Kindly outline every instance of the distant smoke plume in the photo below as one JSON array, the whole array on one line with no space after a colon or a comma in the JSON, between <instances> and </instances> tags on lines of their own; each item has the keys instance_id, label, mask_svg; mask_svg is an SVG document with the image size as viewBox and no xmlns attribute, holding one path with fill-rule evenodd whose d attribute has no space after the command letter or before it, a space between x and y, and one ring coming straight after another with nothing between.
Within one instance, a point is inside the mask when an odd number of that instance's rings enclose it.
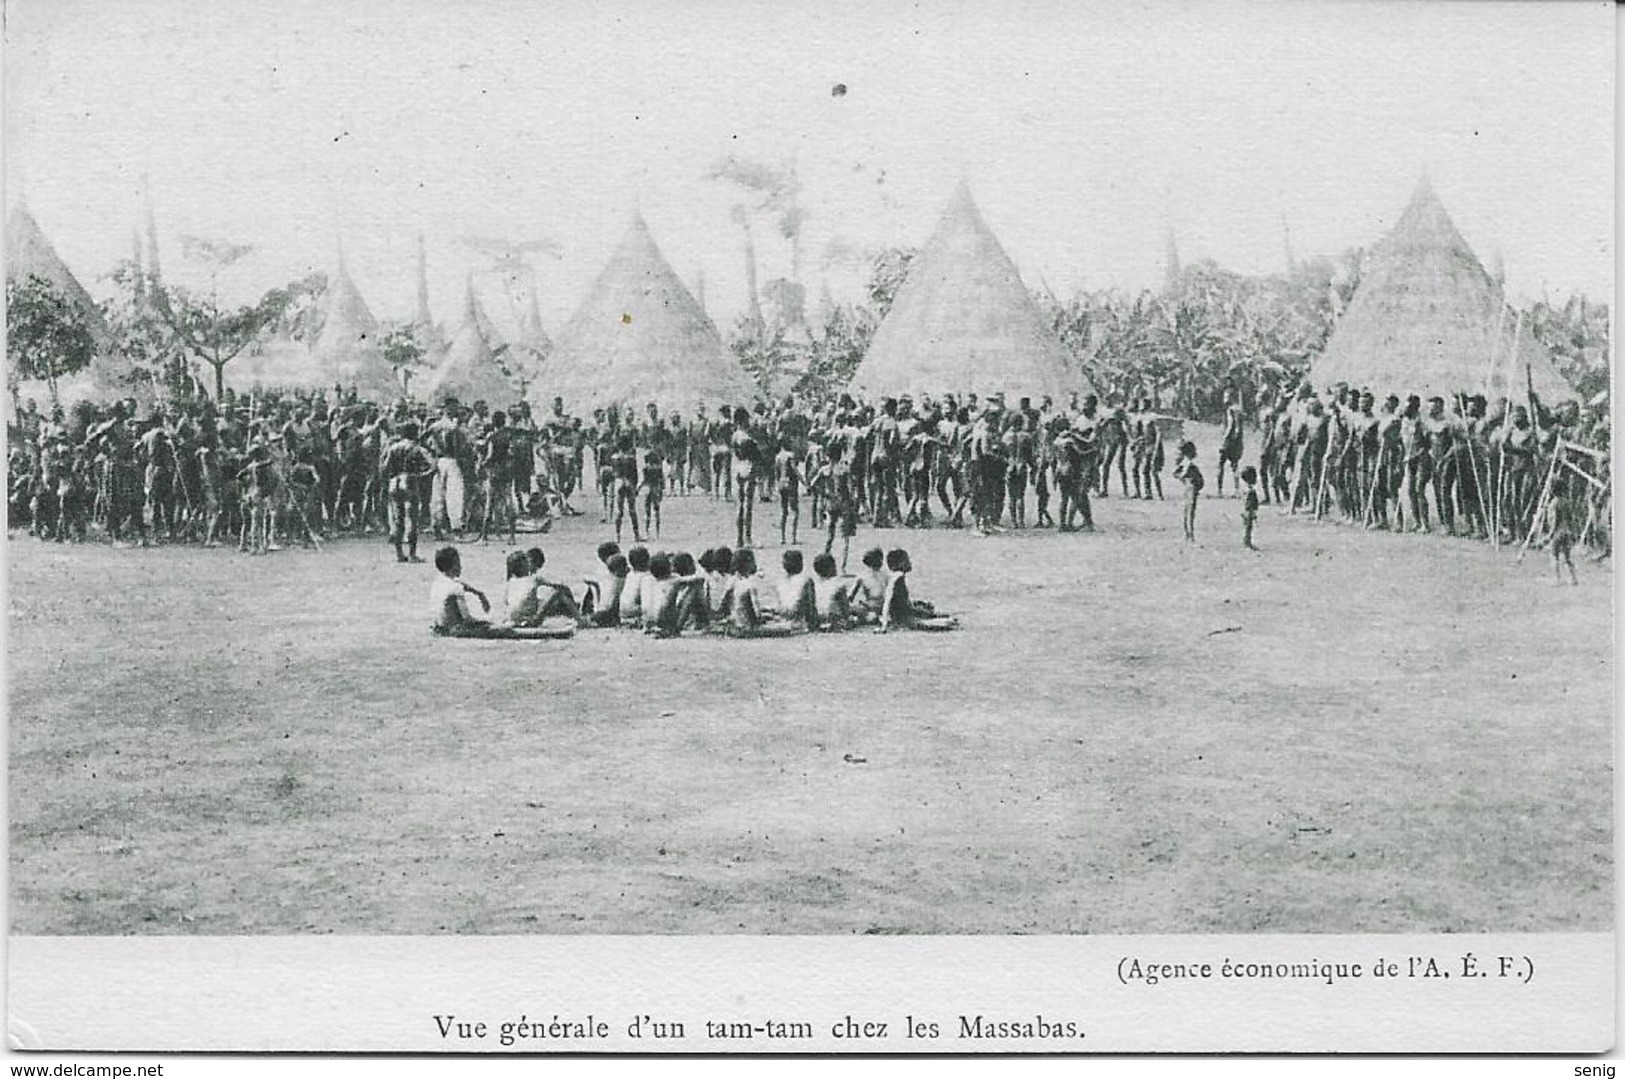
<instances>
[{"instance_id":1,"label":"distant smoke plume","mask_svg":"<svg viewBox=\"0 0 1625 1079\"><path fill-rule=\"evenodd\" d=\"M851 267L864 265L872 260L864 252L840 236L831 239L825 247L820 263L821 269L827 269L833 266Z\"/></svg>"},{"instance_id":2,"label":"distant smoke plume","mask_svg":"<svg viewBox=\"0 0 1625 1079\"><path fill-rule=\"evenodd\" d=\"M782 167L730 155L715 163L706 174L706 178L731 183L752 196L748 203L749 212L768 213L774 217L780 234L789 241L798 238L807 215L796 203L802 187L793 166Z\"/></svg>"},{"instance_id":3,"label":"distant smoke plume","mask_svg":"<svg viewBox=\"0 0 1625 1079\"><path fill-rule=\"evenodd\" d=\"M747 195L746 199L733 205L729 214L744 232L748 303L748 319L758 334L765 332L765 323L761 312L756 251L751 224L753 214L762 213L772 216L780 235L791 244L791 281L800 282L800 234L807 215L796 203L801 187L794 165L782 167L730 155L714 163L705 178L731 184Z\"/></svg>"},{"instance_id":4,"label":"distant smoke plume","mask_svg":"<svg viewBox=\"0 0 1625 1079\"><path fill-rule=\"evenodd\" d=\"M533 254L546 254L554 258L562 258L562 250L557 241L550 238L541 238L523 241L515 241L476 235L466 235L455 238L457 243L473 250L488 260L492 269L499 272L512 272L529 266L529 256Z\"/></svg>"},{"instance_id":5,"label":"distant smoke plume","mask_svg":"<svg viewBox=\"0 0 1625 1079\"><path fill-rule=\"evenodd\" d=\"M532 331L537 327L529 327L530 312L538 303L535 268L529 256L542 253L557 259L562 257L562 249L557 241L548 237L519 241L476 235L464 235L456 238L458 244L474 251L488 261L483 271L499 278L504 294L518 325Z\"/></svg>"},{"instance_id":6,"label":"distant smoke plume","mask_svg":"<svg viewBox=\"0 0 1625 1079\"><path fill-rule=\"evenodd\" d=\"M253 245L232 244L226 241L201 238L188 235L180 237L183 257L189 261L205 263L217 267L229 266L250 254L256 249Z\"/></svg>"}]
</instances>

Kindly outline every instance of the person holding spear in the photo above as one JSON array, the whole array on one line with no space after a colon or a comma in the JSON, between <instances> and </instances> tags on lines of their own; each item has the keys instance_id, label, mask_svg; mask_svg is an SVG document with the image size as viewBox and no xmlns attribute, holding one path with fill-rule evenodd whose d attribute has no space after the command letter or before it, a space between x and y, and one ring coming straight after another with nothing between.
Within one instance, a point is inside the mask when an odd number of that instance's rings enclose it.
<instances>
[{"instance_id":1,"label":"person holding spear","mask_svg":"<svg viewBox=\"0 0 1625 1079\"><path fill-rule=\"evenodd\" d=\"M1470 397L1458 392L1456 399L1458 414L1462 416L1458 440L1465 448L1468 469L1457 473L1458 487L1462 512L1475 535L1481 539L1487 538L1488 534L1483 502L1484 483L1480 464L1479 435L1477 430L1482 413L1482 397Z\"/></svg>"}]
</instances>

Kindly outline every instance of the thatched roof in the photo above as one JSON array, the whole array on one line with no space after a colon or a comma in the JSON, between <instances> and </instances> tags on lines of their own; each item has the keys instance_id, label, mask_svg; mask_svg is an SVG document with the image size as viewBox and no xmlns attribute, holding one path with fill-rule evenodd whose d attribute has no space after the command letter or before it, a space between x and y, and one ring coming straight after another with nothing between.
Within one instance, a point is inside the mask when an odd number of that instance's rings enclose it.
<instances>
[{"instance_id":1,"label":"thatched roof","mask_svg":"<svg viewBox=\"0 0 1625 1079\"><path fill-rule=\"evenodd\" d=\"M271 333L253 343L224 369L227 384L240 391L264 387L315 389L327 389L334 385L335 375L331 366L322 362L307 344L293 339L285 333Z\"/></svg>"},{"instance_id":2,"label":"thatched roof","mask_svg":"<svg viewBox=\"0 0 1625 1079\"><path fill-rule=\"evenodd\" d=\"M100 344L106 338L107 328L98 306L60 257L26 206L20 202L15 205L6 225L5 266L7 283L21 282L31 275L40 277L48 282L71 304L80 310Z\"/></svg>"},{"instance_id":3,"label":"thatched roof","mask_svg":"<svg viewBox=\"0 0 1625 1079\"><path fill-rule=\"evenodd\" d=\"M1064 346L1044 320L1014 265L979 213L967 185L961 182L930 240L916 258L852 380L851 389L866 396L960 392L1058 398L1073 391L1088 392L1087 379L1077 372Z\"/></svg>"},{"instance_id":4,"label":"thatched roof","mask_svg":"<svg viewBox=\"0 0 1625 1079\"><path fill-rule=\"evenodd\" d=\"M1504 294L1457 229L1425 176L1395 227L1369 253L1356 294L1339 321L1323 353L1311 362L1312 383L1324 390L1340 382L1382 394L1452 397L1456 393L1485 393L1492 401L1498 396L1522 397L1527 384L1526 368L1541 399L1549 404L1576 398L1576 393L1526 327L1520 337L1511 314L1503 317ZM1496 372L1490 380L1492 353Z\"/></svg>"},{"instance_id":5,"label":"thatched roof","mask_svg":"<svg viewBox=\"0 0 1625 1079\"><path fill-rule=\"evenodd\" d=\"M471 279L466 292L463 321L448 345L444 354L423 387L422 396L432 401L439 401L451 396L467 406L483 399L491 409L505 408L518 398L518 389L499 364L484 328L488 321L475 294Z\"/></svg>"},{"instance_id":6,"label":"thatched roof","mask_svg":"<svg viewBox=\"0 0 1625 1079\"><path fill-rule=\"evenodd\" d=\"M320 303L320 327L313 350L323 359L335 357L359 347L375 343L378 329L378 323L348 272L342 257Z\"/></svg>"},{"instance_id":7,"label":"thatched roof","mask_svg":"<svg viewBox=\"0 0 1625 1079\"><path fill-rule=\"evenodd\" d=\"M553 346L552 340L543 327L536 295L533 290L529 295L528 308L521 324L521 335L517 344L528 350L540 360L545 358L552 350Z\"/></svg>"},{"instance_id":8,"label":"thatched roof","mask_svg":"<svg viewBox=\"0 0 1625 1079\"><path fill-rule=\"evenodd\" d=\"M417 268L417 297L415 314L410 325L415 338L424 350L426 360L431 366L437 364L447 344L444 334L434 320L428 303L428 276L426 252L424 238L420 232L416 239L418 253Z\"/></svg>"},{"instance_id":9,"label":"thatched roof","mask_svg":"<svg viewBox=\"0 0 1625 1079\"><path fill-rule=\"evenodd\" d=\"M99 306L61 258L29 210L19 200L8 217L5 229L5 267L7 283L22 282L32 274L46 280L81 313L95 342L96 352L87 370L58 379L59 399L66 405L78 400L134 396L141 398L151 397L148 389L130 382L131 364L114 350L111 333ZM36 384L24 380L20 387L20 397L44 400L49 393L44 381Z\"/></svg>"},{"instance_id":10,"label":"thatched roof","mask_svg":"<svg viewBox=\"0 0 1625 1079\"><path fill-rule=\"evenodd\" d=\"M743 404L759 397L758 388L656 246L641 215L634 215L630 229L596 280L586 299L561 331L532 391L533 400L546 411L556 395L576 414L615 404L637 407L653 402L665 412L691 413L700 403L712 410L723 404Z\"/></svg>"},{"instance_id":11,"label":"thatched roof","mask_svg":"<svg viewBox=\"0 0 1625 1079\"><path fill-rule=\"evenodd\" d=\"M380 327L350 275L341 256L337 269L322 300L320 329L312 349L314 359L324 367L327 381L356 386L365 395L391 395L398 392L398 384L390 367L383 357L380 345Z\"/></svg>"}]
</instances>

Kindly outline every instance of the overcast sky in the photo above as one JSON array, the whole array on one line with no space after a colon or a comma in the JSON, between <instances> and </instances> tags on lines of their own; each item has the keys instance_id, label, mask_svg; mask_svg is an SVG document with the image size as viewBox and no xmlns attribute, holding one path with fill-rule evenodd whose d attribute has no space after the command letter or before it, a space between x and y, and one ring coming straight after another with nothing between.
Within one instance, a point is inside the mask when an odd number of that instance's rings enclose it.
<instances>
[{"instance_id":1,"label":"overcast sky","mask_svg":"<svg viewBox=\"0 0 1625 1079\"><path fill-rule=\"evenodd\" d=\"M550 4L501 0L280 0L272 5L170 0L10 0L6 3L5 183L8 205L21 196L87 288L130 250L148 175L166 270L185 274L178 237L188 234L258 245L225 284L244 295L333 264L340 235L355 280L380 317L408 316L414 300L414 235L427 235L435 315L456 319L465 275L481 263L456 237L474 234L557 241L560 256L537 259L543 323L555 332L579 302L637 206L676 270L691 284L703 272L709 311L726 323L745 302L740 232L728 214L740 191L704 175L725 154L796 168L804 190L803 277L814 299L823 283L849 299L861 274L848 253L923 242L961 176L1031 286L1137 288L1159 282L1170 223L1186 261L1207 256L1247 273L1282 267L1284 214L1299 258L1375 241L1394 221L1423 169L1485 262L1501 251L1514 297L1613 292L1615 15L1609 3L1070 4L1066 2L770 5L730 2ZM789 250L763 218L757 233L764 278L789 272Z\"/></svg>"}]
</instances>

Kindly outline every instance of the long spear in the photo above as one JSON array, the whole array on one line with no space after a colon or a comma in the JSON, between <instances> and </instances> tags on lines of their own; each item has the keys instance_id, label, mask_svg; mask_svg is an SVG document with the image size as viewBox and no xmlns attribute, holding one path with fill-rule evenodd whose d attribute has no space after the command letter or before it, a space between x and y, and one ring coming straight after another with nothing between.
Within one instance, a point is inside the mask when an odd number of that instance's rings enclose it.
<instances>
[{"instance_id":1,"label":"long spear","mask_svg":"<svg viewBox=\"0 0 1625 1079\"><path fill-rule=\"evenodd\" d=\"M1490 352L1485 375L1483 392L1486 398L1490 398L1497 367L1497 352L1504 327L1504 319L1507 307L1504 298L1498 306L1499 310L1495 333L1490 342Z\"/></svg>"},{"instance_id":2,"label":"long spear","mask_svg":"<svg viewBox=\"0 0 1625 1079\"><path fill-rule=\"evenodd\" d=\"M1486 492L1492 497L1486 516L1492 547L1499 549L1499 507L1500 487L1494 482L1497 478L1496 467L1499 456L1485 461L1485 490L1480 491L1480 509L1484 510L1484 496ZM1493 397L1493 387L1498 365L1497 354L1500 348L1507 305L1503 294L1497 306L1498 312L1495 332L1491 339L1488 361L1486 365L1483 392L1487 404ZM1489 417L1487 408L1483 421L1487 423Z\"/></svg>"},{"instance_id":3,"label":"long spear","mask_svg":"<svg viewBox=\"0 0 1625 1079\"><path fill-rule=\"evenodd\" d=\"M1501 445L1493 449L1495 460L1491 465L1492 477L1495 481L1492 491L1491 523L1492 537L1492 546L1498 550L1501 542L1502 506L1504 498L1506 463L1505 443L1507 426L1510 422L1510 401L1504 400L1503 414L1500 427L1497 432Z\"/></svg>"},{"instance_id":4,"label":"long spear","mask_svg":"<svg viewBox=\"0 0 1625 1079\"><path fill-rule=\"evenodd\" d=\"M1314 512L1314 518L1319 521L1322 517L1322 506L1325 496L1329 467L1331 443L1332 439L1332 424L1336 421L1329 415L1326 422L1326 433L1327 445L1322 454L1319 479L1316 489Z\"/></svg>"},{"instance_id":5,"label":"long spear","mask_svg":"<svg viewBox=\"0 0 1625 1079\"><path fill-rule=\"evenodd\" d=\"M1382 437L1379 428L1379 450L1376 460L1376 465L1373 471L1369 492L1367 496L1364 517L1364 526L1369 527L1372 521L1378 484L1383 472L1386 442Z\"/></svg>"},{"instance_id":6,"label":"long spear","mask_svg":"<svg viewBox=\"0 0 1625 1079\"><path fill-rule=\"evenodd\" d=\"M1519 550L1518 561L1522 561L1540 523L1540 519L1551 496L1554 480L1557 473L1559 464L1563 457L1563 441L1559 439L1553 453L1553 457L1544 481L1540 496L1536 503L1525 538Z\"/></svg>"},{"instance_id":7,"label":"long spear","mask_svg":"<svg viewBox=\"0 0 1625 1079\"><path fill-rule=\"evenodd\" d=\"M1496 547L1499 548L1501 528L1504 522L1506 510L1506 482L1507 464L1504 441L1503 444L1498 478L1496 510ZM1516 357L1521 341L1522 317L1520 313L1515 320L1515 331L1512 349L1509 355L1509 359ZM1510 393L1507 394L1502 423L1510 423Z\"/></svg>"},{"instance_id":8,"label":"long spear","mask_svg":"<svg viewBox=\"0 0 1625 1079\"><path fill-rule=\"evenodd\" d=\"M1476 508L1480 526L1484 525L1484 477L1479 468L1476 456L1471 418L1467 416L1467 408L1465 394L1457 392L1458 407L1463 418L1463 438L1467 445L1470 468L1474 472Z\"/></svg>"}]
</instances>

